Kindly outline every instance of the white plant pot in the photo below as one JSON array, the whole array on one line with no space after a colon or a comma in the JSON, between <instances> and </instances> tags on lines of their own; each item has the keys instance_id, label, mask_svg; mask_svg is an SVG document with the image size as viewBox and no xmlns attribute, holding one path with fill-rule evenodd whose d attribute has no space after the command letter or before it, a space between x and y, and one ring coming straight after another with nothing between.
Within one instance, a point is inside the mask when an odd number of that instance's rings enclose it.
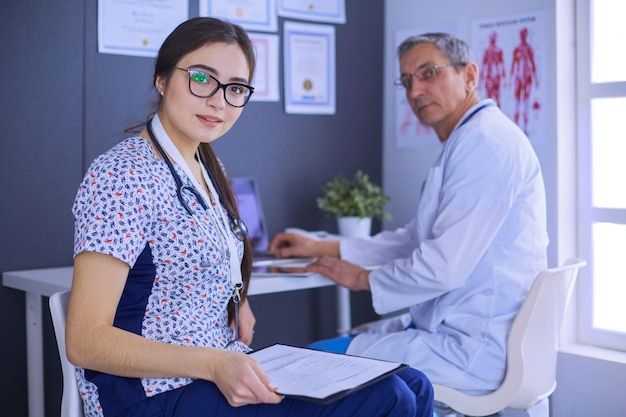
<instances>
[{"instance_id":1,"label":"white plant pot","mask_svg":"<svg viewBox=\"0 0 626 417\"><path fill-rule=\"evenodd\" d=\"M366 237L370 236L371 230L371 224L372 220L371 218L349 217L337 217L338 226L338 230L340 235L346 237Z\"/></svg>"}]
</instances>

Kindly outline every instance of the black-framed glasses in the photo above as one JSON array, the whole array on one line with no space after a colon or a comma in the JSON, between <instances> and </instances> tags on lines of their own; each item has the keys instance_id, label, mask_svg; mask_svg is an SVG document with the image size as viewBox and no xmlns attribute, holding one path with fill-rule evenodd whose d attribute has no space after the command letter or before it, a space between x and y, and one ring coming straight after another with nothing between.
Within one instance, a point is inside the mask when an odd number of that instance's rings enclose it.
<instances>
[{"instance_id":1,"label":"black-framed glasses","mask_svg":"<svg viewBox=\"0 0 626 417\"><path fill-rule=\"evenodd\" d=\"M189 91L195 96L202 98L208 98L213 96L220 88L223 89L225 102L234 107L242 107L246 105L254 91L254 87L241 83L230 83L224 84L208 73L195 69L187 69L176 67L176 69L187 72L189 76Z\"/></svg>"},{"instance_id":2,"label":"black-framed glasses","mask_svg":"<svg viewBox=\"0 0 626 417\"><path fill-rule=\"evenodd\" d=\"M418 68L415 72L407 74L401 74L400 78L393 83L400 88L404 88L411 91L413 83L413 78L419 81L426 82L430 81L440 74L441 70L448 67L453 67L462 66L466 64L462 62L456 62L458 63L441 64Z\"/></svg>"}]
</instances>

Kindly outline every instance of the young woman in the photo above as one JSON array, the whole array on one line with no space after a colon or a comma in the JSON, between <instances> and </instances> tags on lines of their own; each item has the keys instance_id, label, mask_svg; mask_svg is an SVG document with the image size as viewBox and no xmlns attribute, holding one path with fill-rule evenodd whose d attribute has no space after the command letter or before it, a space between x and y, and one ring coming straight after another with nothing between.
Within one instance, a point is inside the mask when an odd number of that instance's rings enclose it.
<instances>
[{"instance_id":1,"label":"young woman","mask_svg":"<svg viewBox=\"0 0 626 417\"><path fill-rule=\"evenodd\" d=\"M75 249L74 276L67 322L67 350L70 361L79 367L77 376L87 416L368 416L432 416L432 387L423 374L411 368L327 406L323 406L280 397L256 361L248 356L255 320L245 297L250 273L250 252L231 189L210 143L225 134L239 117L254 90L250 85L255 67L255 54L248 36L240 27L212 18L193 18L179 25L163 43L155 64L154 85L160 97L157 111L139 134L128 138L93 161L79 189L73 209L75 217Z\"/></svg>"}]
</instances>

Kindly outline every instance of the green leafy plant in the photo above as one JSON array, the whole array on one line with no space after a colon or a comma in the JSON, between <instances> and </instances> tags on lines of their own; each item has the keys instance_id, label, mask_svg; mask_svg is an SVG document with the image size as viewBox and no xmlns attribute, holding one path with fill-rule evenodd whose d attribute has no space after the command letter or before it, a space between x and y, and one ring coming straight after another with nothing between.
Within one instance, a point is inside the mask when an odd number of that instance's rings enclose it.
<instances>
[{"instance_id":1,"label":"green leafy plant","mask_svg":"<svg viewBox=\"0 0 626 417\"><path fill-rule=\"evenodd\" d=\"M385 195L380 186L370 181L368 176L359 169L353 179L347 179L341 174L336 176L323 187L323 196L316 199L318 208L328 216L340 217L345 216L353 216L363 218L369 217L384 220L389 220L391 216L385 208L385 203L389 200L389 196Z\"/></svg>"}]
</instances>

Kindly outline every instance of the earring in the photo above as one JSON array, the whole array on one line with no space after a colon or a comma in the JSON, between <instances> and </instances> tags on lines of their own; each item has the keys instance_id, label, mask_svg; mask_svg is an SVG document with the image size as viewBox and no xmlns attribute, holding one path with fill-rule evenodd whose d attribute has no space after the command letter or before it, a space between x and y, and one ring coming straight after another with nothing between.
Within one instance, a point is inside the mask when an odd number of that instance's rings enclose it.
<instances>
[{"instance_id":1,"label":"earring","mask_svg":"<svg viewBox=\"0 0 626 417\"><path fill-rule=\"evenodd\" d=\"M164 91L159 91L159 94L162 96L164 96Z\"/></svg>"}]
</instances>

